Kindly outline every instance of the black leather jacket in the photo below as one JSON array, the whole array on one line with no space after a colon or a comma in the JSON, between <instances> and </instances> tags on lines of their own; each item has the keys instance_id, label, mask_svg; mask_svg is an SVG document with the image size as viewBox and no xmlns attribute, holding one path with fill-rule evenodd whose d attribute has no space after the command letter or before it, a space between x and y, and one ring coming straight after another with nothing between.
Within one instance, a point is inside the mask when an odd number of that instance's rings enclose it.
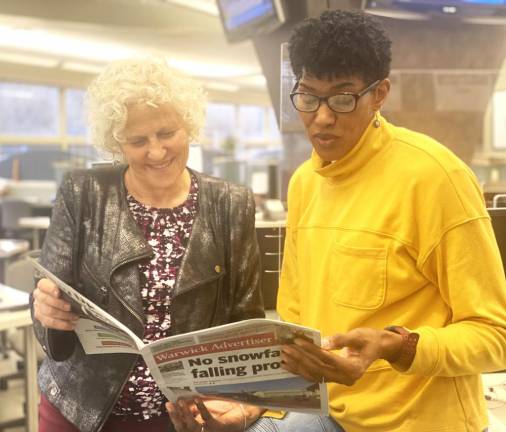
<instances>
[{"instance_id":1,"label":"black leather jacket","mask_svg":"<svg viewBox=\"0 0 506 432\"><path fill-rule=\"evenodd\" d=\"M140 292L138 261L152 255L152 250L139 229L128 208L123 177L126 166L77 171L64 177L55 204L51 225L47 233L42 252L42 264L122 322L142 338L144 325L144 316ZM260 288L260 270L258 246L255 234L254 221L255 208L252 192L246 188L194 172L199 184L198 209L186 251L177 278L171 311L172 335L245 319L264 316ZM42 365L39 374L40 389L51 403L82 432L99 431L109 415L137 359L136 355L120 354L86 355L74 333L46 329L34 319L35 334L48 355Z\"/></svg>"}]
</instances>

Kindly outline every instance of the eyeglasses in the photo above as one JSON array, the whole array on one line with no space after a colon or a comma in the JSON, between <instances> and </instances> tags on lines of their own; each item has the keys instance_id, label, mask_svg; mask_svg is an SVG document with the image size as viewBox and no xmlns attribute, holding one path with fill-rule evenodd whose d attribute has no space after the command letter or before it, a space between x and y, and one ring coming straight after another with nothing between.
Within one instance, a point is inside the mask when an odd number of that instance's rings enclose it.
<instances>
[{"instance_id":1,"label":"eyeglasses","mask_svg":"<svg viewBox=\"0 0 506 432\"><path fill-rule=\"evenodd\" d=\"M335 94L330 96L322 97L305 92L294 92L300 83L297 81L290 95L291 100L295 109L302 112L316 112L320 107L322 101L326 102L327 106L333 111L339 113L349 113L355 110L359 99L367 93L375 88L379 84L381 80L377 80L358 93L344 92Z\"/></svg>"}]
</instances>

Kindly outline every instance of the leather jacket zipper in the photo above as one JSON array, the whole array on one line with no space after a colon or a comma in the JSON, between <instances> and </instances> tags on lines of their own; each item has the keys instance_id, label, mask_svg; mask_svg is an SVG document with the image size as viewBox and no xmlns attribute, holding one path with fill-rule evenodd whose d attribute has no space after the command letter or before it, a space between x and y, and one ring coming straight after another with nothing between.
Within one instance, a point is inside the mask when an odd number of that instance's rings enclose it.
<instances>
[{"instance_id":1,"label":"leather jacket zipper","mask_svg":"<svg viewBox=\"0 0 506 432\"><path fill-rule=\"evenodd\" d=\"M108 408L97 430L100 431L108 419L115 405L121 394L121 391L127 383L134 368L137 360L135 360L132 364L128 371L124 380L120 387L120 391L117 396L112 402ZM144 321L140 315L129 305L125 302L112 286L111 282L109 285L112 292L114 296L144 327ZM118 268L123 265L137 260L141 258L145 258L150 256L152 254L144 254L144 255L133 258L122 262L113 268L111 274Z\"/></svg>"},{"instance_id":2,"label":"leather jacket zipper","mask_svg":"<svg viewBox=\"0 0 506 432\"><path fill-rule=\"evenodd\" d=\"M89 277L91 278L95 285L100 291L103 295L107 295L107 288L103 282L99 280L89 268L85 261L84 263L83 261L83 267L87 272Z\"/></svg>"},{"instance_id":3,"label":"leather jacket zipper","mask_svg":"<svg viewBox=\"0 0 506 432\"><path fill-rule=\"evenodd\" d=\"M144 326L144 321L142 317L127 303L125 302L112 286L111 287L111 291L115 297L132 315L139 321L142 326Z\"/></svg>"},{"instance_id":4,"label":"leather jacket zipper","mask_svg":"<svg viewBox=\"0 0 506 432\"><path fill-rule=\"evenodd\" d=\"M136 311L131 308L119 295L112 286L110 283L110 289L113 294L120 303L144 326L143 318L138 315ZM93 281L97 287L98 287L102 294L107 294L107 288L104 283L98 280L89 269L86 264L84 264L89 276Z\"/></svg>"},{"instance_id":5,"label":"leather jacket zipper","mask_svg":"<svg viewBox=\"0 0 506 432\"><path fill-rule=\"evenodd\" d=\"M140 324L144 327L144 319L127 303L124 300L117 292L113 287L111 282L109 285L113 294L118 301L138 320ZM111 271L111 275L120 267L126 264L131 262L136 261L142 258L146 258L151 256L151 253L145 253L145 254L134 257L124 261L115 266Z\"/></svg>"}]
</instances>

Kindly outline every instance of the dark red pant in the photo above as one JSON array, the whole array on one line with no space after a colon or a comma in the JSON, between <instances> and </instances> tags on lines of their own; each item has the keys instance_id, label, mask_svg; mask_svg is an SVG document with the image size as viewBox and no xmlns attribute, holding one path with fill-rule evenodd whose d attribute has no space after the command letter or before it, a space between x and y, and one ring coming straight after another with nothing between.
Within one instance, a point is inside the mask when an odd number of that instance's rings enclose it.
<instances>
[{"instance_id":1,"label":"dark red pant","mask_svg":"<svg viewBox=\"0 0 506 432\"><path fill-rule=\"evenodd\" d=\"M146 421L126 420L120 417L111 416L102 428L101 432L169 432L174 430L168 417L161 417ZM41 399L39 407L39 432L81 432L71 423L48 401L44 395L41 395Z\"/></svg>"}]
</instances>

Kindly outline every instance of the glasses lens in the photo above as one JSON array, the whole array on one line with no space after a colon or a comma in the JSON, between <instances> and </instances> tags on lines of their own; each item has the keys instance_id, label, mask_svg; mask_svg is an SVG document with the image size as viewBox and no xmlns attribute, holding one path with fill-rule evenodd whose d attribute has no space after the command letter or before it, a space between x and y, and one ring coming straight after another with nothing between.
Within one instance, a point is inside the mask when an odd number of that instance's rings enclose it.
<instances>
[{"instance_id":1,"label":"glasses lens","mask_svg":"<svg viewBox=\"0 0 506 432\"><path fill-rule=\"evenodd\" d=\"M316 111L319 105L319 99L313 95L302 93L297 93L292 96L292 101L294 105L297 110L305 112L309 112Z\"/></svg>"},{"instance_id":2,"label":"glasses lens","mask_svg":"<svg viewBox=\"0 0 506 432\"><path fill-rule=\"evenodd\" d=\"M355 98L351 95L340 94L329 97L328 100L329 107L333 110L337 112L343 113L352 112L355 108L355 102L356 104Z\"/></svg>"}]
</instances>

